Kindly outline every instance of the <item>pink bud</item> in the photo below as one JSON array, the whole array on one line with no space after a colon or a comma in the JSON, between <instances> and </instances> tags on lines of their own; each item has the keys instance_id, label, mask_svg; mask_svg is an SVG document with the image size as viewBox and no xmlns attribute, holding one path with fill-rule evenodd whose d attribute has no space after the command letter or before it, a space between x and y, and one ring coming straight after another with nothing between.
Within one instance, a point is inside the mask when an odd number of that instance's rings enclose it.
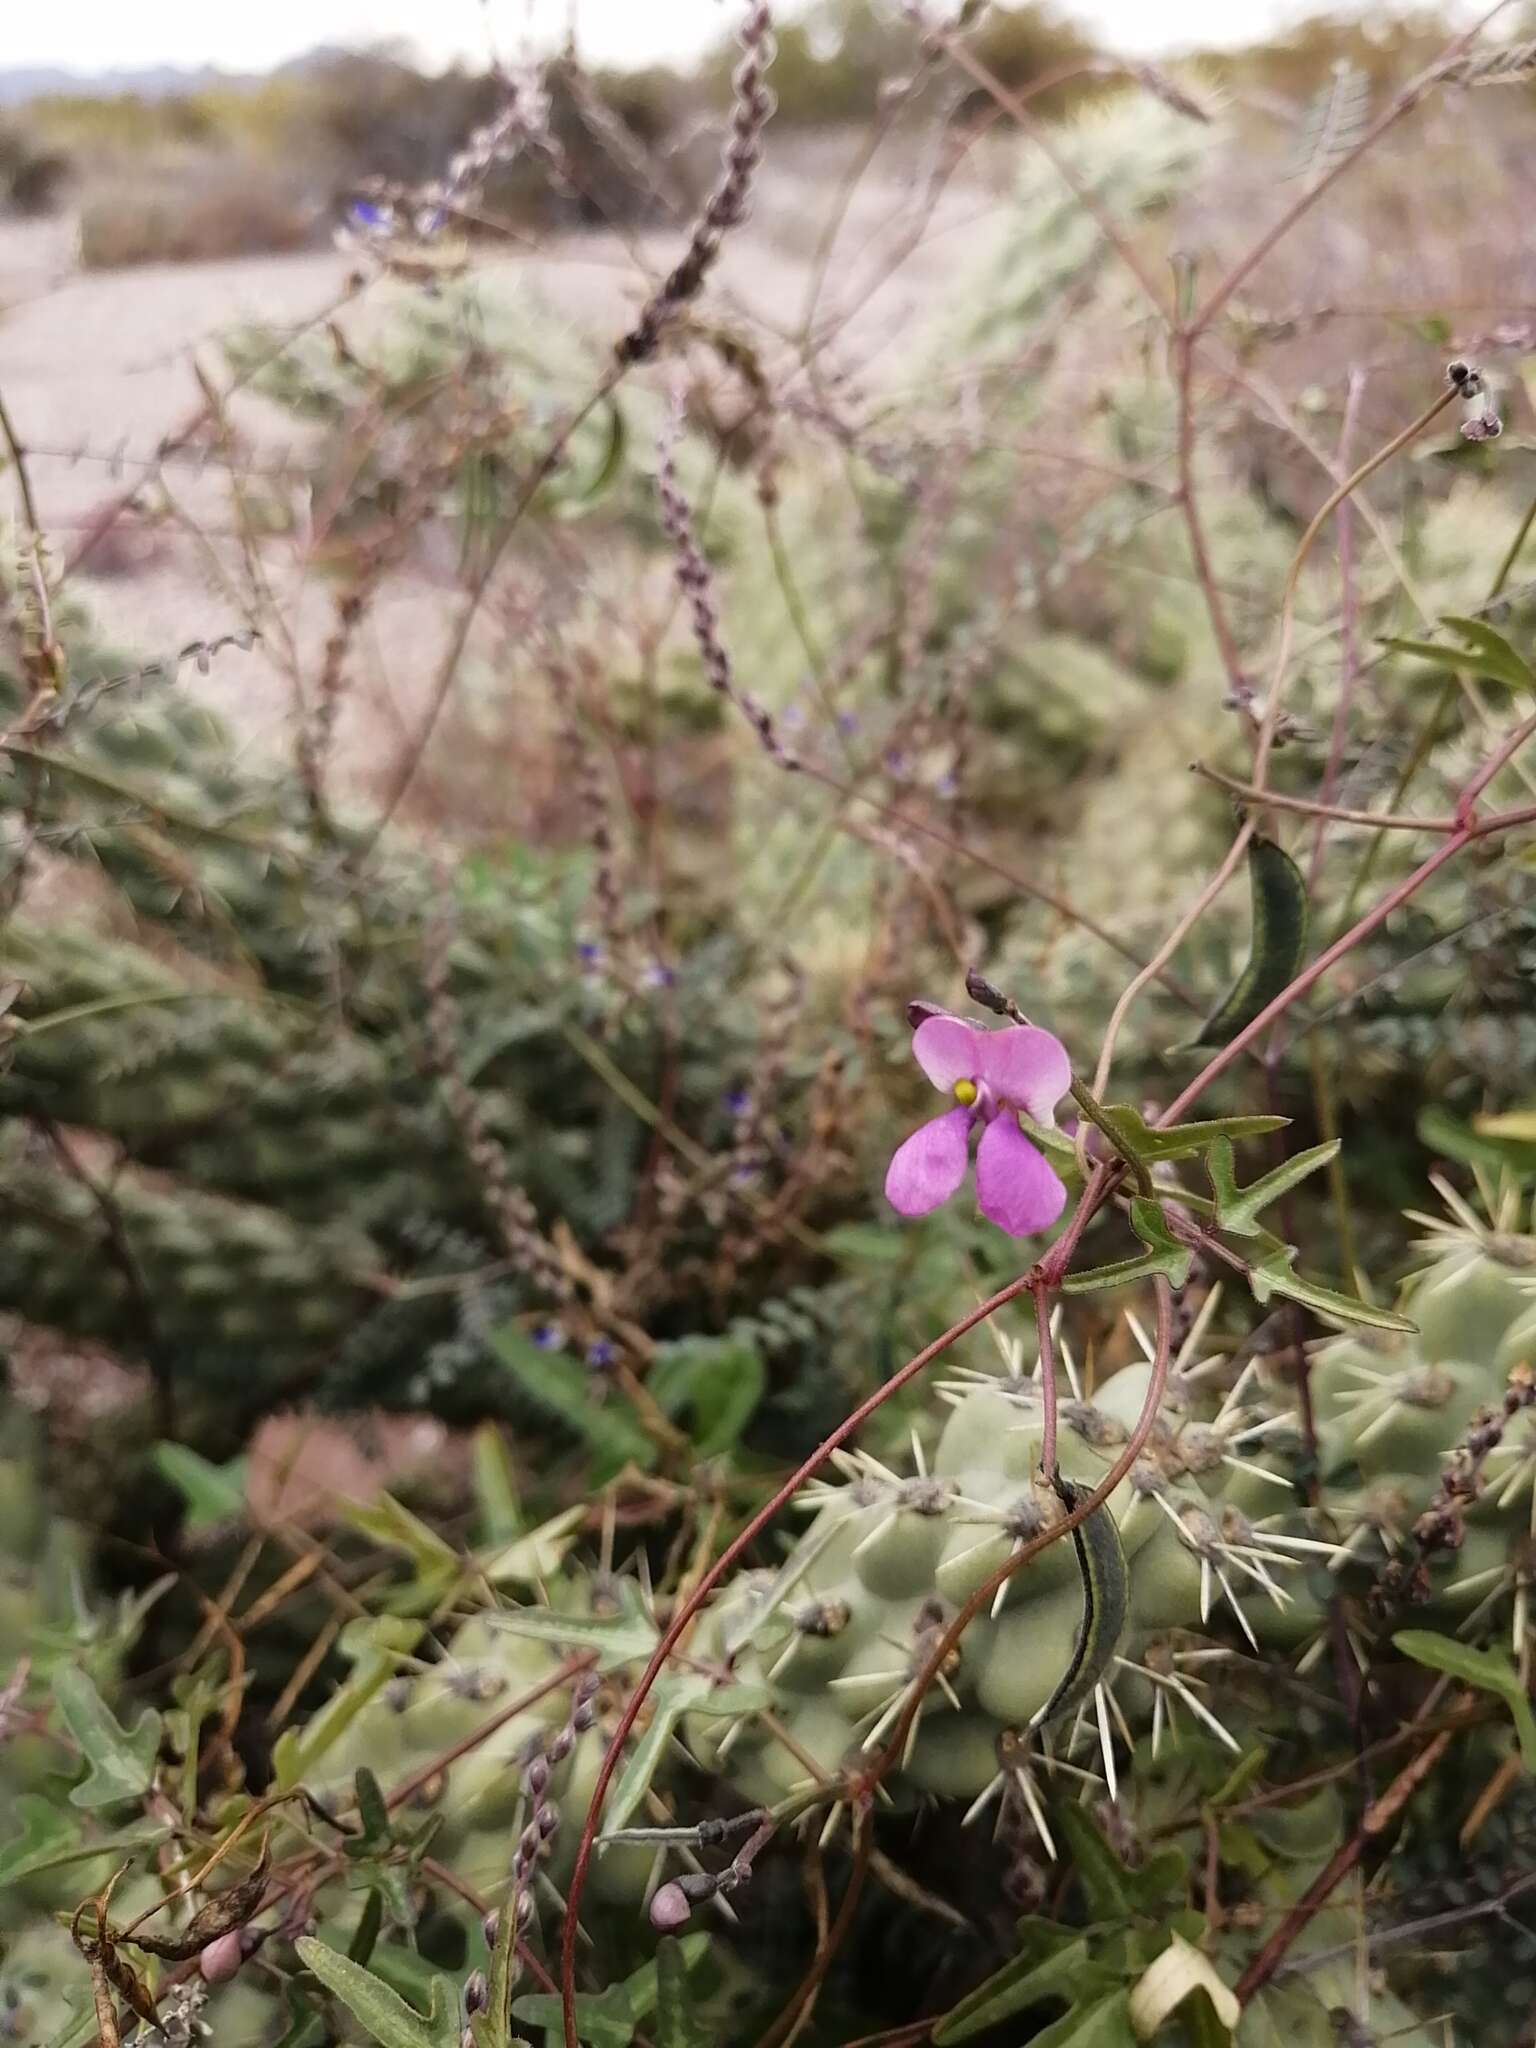
<instances>
[{"instance_id":1,"label":"pink bud","mask_svg":"<svg viewBox=\"0 0 1536 2048\"><path fill-rule=\"evenodd\" d=\"M649 1910L649 1916L652 1926L662 1932L669 1932L687 1923L692 1915L692 1907L681 1886L674 1881L661 1886L652 1899Z\"/></svg>"},{"instance_id":2,"label":"pink bud","mask_svg":"<svg viewBox=\"0 0 1536 2048\"><path fill-rule=\"evenodd\" d=\"M215 1939L201 1950L198 1961L199 1971L204 1981L211 1986L228 1982L239 1970L243 1961L242 1930L237 1928Z\"/></svg>"}]
</instances>

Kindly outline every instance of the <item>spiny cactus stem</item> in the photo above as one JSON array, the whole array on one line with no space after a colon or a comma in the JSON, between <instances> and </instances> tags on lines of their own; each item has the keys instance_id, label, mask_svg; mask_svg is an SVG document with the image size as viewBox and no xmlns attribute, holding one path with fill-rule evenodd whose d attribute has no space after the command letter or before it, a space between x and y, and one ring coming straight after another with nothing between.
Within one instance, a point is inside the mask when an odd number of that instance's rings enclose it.
<instances>
[{"instance_id":1,"label":"spiny cactus stem","mask_svg":"<svg viewBox=\"0 0 1536 2048\"><path fill-rule=\"evenodd\" d=\"M1171 1361L1173 1312L1172 1289L1165 1275L1155 1276L1156 1337L1149 1381L1139 1420L1106 1478L1063 1517L1015 1549L1004 1563L970 1596L948 1627L938 1633L933 1647L915 1679L885 1747L865 1776L871 1790L900 1762L927 1693L949 1661L969 1624L987 1609L1000 1588L1050 1544L1077 1527L1103 1506L1136 1464L1156 1424L1167 1387Z\"/></svg>"},{"instance_id":2,"label":"spiny cactus stem","mask_svg":"<svg viewBox=\"0 0 1536 2048\"><path fill-rule=\"evenodd\" d=\"M566 1659L542 1680L507 1702L498 1712L464 1738L439 1754L386 1796L387 1810L397 1809L459 1759L479 1747L508 1722L549 1694L571 1683L595 1664L595 1653L584 1652Z\"/></svg>"},{"instance_id":3,"label":"spiny cactus stem","mask_svg":"<svg viewBox=\"0 0 1536 2048\"><path fill-rule=\"evenodd\" d=\"M858 1432L875 1412L969 1332L1029 1289L1038 1269L1031 1268L988 1297L912 1358L844 1418L752 1516L677 1607L626 1702L597 1775L572 1866L562 1938L560 1981L566 2048L579 2048L574 2003L580 1905L607 1794L640 1711L676 1646L709 1597L763 1531L783 1511L832 1454ZM1160 1307L1161 1346L1165 1367L1172 1313ZM1076 1217L1062 1241L1074 1245L1080 1232ZM1055 1526L1059 1534L1074 1524L1070 1516ZM1098 1504L1091 1496L1082 1515Z\"/></svg>"}]
</instances>

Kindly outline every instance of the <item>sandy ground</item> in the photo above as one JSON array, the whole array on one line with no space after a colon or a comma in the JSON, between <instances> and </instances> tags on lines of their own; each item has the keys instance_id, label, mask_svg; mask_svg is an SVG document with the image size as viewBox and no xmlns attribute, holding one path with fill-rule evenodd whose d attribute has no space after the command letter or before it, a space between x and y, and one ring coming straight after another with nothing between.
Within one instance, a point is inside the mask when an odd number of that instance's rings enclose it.
<instances>
[{"instance_id":1,"label":"sandy ground","mask_svg":"<svg viewBox=\"0 0 1536 2048\"><path fill-rule=\"evenodd\" d=\"M0 223L0 388L24 444L55 561L66 562L96 511L135 479L153 477L152 452L201 402L193 364L227 382L221 339L253 323L292 329L338 305L357 258L338 251L82 274L75 261L70 223ZM999 226L998 188L1008 168L996 159L966 169L928 211L916 171L877 173L861 183L825 267L820 313L842 318L835 356L868 389L901 362L901 338L932 312L956 271L968 271ZM179 458L160 467L159 481L209 544L124 520L70 583L108 641L136 660L156 659L187 642L237 631L244 622L229 577L230 494L217 466ZM682 246L679 232L650 232L629 246L606 233L563 237L528 253L476 263L484 293L513 309L530 302L570 330L573 372L597 362ZM730 243L713 289L720 304L781 335L799 326L823 228L837 201L838 151L821 147L766 177L751 224ZM451 594L428 565L396 578L384 593L354 677L339 766L370 780L370 756L395 756L439 655ZM276 745L293 700L293 683L273 649L230 655L187 687L207 693L254 745ZM265 566L286 614L303 673L314 662L331 618L326 590L298 544L284 538L263 548ZM298 445L292 416L241 392L230 410L252 464L280 464ZM375 284L341 316L344 329L365 335L402 288ZM897 255L895 270L869 292Z\"/></svg>"}]
</instances>

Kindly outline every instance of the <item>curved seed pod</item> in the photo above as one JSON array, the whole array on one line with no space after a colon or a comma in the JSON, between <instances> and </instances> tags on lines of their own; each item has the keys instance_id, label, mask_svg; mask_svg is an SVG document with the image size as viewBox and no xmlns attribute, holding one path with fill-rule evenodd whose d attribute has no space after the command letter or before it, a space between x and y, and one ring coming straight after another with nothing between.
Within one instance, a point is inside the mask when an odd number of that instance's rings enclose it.
<instances>
[{"instance_id":1,"label":"curved seed pod","mask_svg":"<svg viewBox=\"0 0 1536 2048\"><path fill-rule=\"evenodd\" d=\"M1304 957L1308 920L1308 904L1305 880L1295 862L1277 843L1256 835L1249 843L1247 856L1252 900L1252 929L1249 960L1233 987L1193 1041L1197 1046L1224 1045L1255 1019L1294 980Z\"/></svg>"},{"instance_id":2,"label":"curved seed pod","mask_svg":"<svg viewBox=\"0 0 1536 2048\"><path fill-rule=\"evenodd\" d=\"M1129 1574L1116 1522L1106 1506L1098 1509L1072 1530L1071 1537L1082 1581L1083 1614L1069 1667L1035 1719L1044 1723L1070 1710L1091 1693L1113 1660L1126 1625L1129 1596ZM1089 1496L1089 1490L1059 1477L1054 1482L1063 1504L1069 1511Z\"/></svg>"}]
</instances>

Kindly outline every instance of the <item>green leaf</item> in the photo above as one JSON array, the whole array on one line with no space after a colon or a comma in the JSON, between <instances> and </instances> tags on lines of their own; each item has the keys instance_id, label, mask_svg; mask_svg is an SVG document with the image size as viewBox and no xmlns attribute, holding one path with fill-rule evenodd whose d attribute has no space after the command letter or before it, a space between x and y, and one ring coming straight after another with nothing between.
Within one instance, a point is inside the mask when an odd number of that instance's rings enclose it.
<instances>
[{"instance_id":1,"label":"green leaf","mask_svg":"<svg viewBox=\"0 0 1536 2048\"><path fill-rule=\"evenodd\" d=\"M1082 1888L1090 1921L1113 1922L1129 1918L1135 1902L1128 1873L1088 1814L1074 1803L1063 1806L1058 1822L1067 1843L1066 1861Z\"/></svg>"},{"instance_id":2,"label":"green leaf","mask_svg":"<svg viewBox=\"0 0 1536 2048\"><path fill-rule=\"evenodd\" d=\"M1481 656L1485 664L1484 673L1517 689L1529 691L1536 687L1536 678L1529 665L1516 651L1508 640L1484 620L1453 614L1442 616L1442 623L1468 641Z\"/></svg>"},{"instance_id":3,"label":"green leaf","mask_svg":"<svg viewBox=\"0 0 1536 2048\"><path fill-rule=\"evenodd\" d=\"M1277 1294L1304 1304L1330 1320L1413 1334L1418 1327L1408 1318L1306 1280L1290 1270L1296 1249L1287 1246L1252 1267L1247 1274L1251 1291L1261 1305Z\"/></svg>"},{"instance_id":4,"label":"green leaf","mask_svg":"<svg viewBox=\"0 0 1536 2048\"><path fill-rule=\"evenodd\" d=\"M1394 1646L1403 1654L1432 1669L1454 1676L1473 1688L1492 1693L1504 1701L1512 1715L1526 1771L1536 1773L1536 1722L1526 1690L1511 1659L1501 1652L1476 1648L1430 1630L1407 1630L1393 1635Z\"/></svg>"},{"instance_id":5,"label":"green leaf","mask_svg":"<svg viewBox=\"0 0 1536 2048\"><path fill-rule=\"evenodd\" d=\"M1240 1236L1258 1235L1257 1214L1336 1156L1341 1146L1334 1140L1294 1155L1244 1189L1236 1183L1234 1154L1231 1142L1223 1137L1212 1146L1205 1163L1215 1197L1217 1219L1222 1228Z\"/></svg>"},{"instance_id":6,"label":"green leaf","mask_svg":"<svg viewBox=\"0 0 1536 2048\"><path fill-rule=\"evenodd\" d=\"M628 2048L640 2019L631 2009L623 1986L613 1986L600 1993L579 1993L573 2001L577 2036L593 2048ZM521 1995L513 2005L514 2018L543 2029L547 2042L562 2040L562 2003L559 1995L538 1993Z\"/></svg>"},{"instance_id":7,"label":"green leaf","mask_svg":"<svg viewBox=\"0 0 1536 2048\"><path fill-rule=\"evenodd\" d=\"M22 1794L17 1800L12 1814L21 1822L22 1835L0 1849L0 1888L26 1877L100 1856L123 1856L162 1844L169 1831L164 1825L146 1824L86 1840L73 1831L73 1822L44 1795ZM71 1831L66 1841L58 1837L53 1824L58 1822Z\"/></svg>"},{"instance_id":8,"label":"green leaf","mask_svg":"<svg viewBox=\"0 0 1536 2048\"><path fill-rule=\"evenodd\" d=\"M1221 1138L1237 1142L1272 1133L1289 1125L1289 1117L1265 1115L1237 1115L1161 1128L1147 1123L1139 1110L1129 1104L1105 1105L1105 1117L1123 1154L1148 1165L1200 1155Z\"/></svg>"},{"instance_id":9,"label":"green leaf","mask_svg":"<svg viewBox=\"0 0 1536 2048\"><path fill-rule=\"evenodd\" d=\"M472 1478L478 1513L478 1528L482 1540L489 1544L508 1544L523 1534L525 1526L513 1463L500 1425L489 1421L479 1424L472 1437Z\"/></svg>"},{"instance_id":10,"label":"green leaf","mask_svg":"<svg viewBox=\"0 0 1536 2048\"><path fill-rule=\"evenodd\" d=\"M548 1608L498 1609L491 1618L493 1628L565 1649L584 1649L597 1651L597 1668L603 1672L648 1659L658 1640L656 1625L645 1616L632 1590L622 1614L608 1616L566 1614Z\"/></svg>"},{"instance_id":11,"label":"green leaf","mask_svg":"<svg viewBox=\"0 0 1536 2048\"><path fill-rule=\"evenodd\" d=\"M249 1460L243 1456L217 1466L184 1445L164 1440L154 1445L153 1460L158 1471L181 1495L187 1507L187 1530L195 1534L242 1519L246 1511L246 1482Z\"/></svg>"},{"instance_id":12,"label":"green leaf","mask_svg":"<svg viewBox=\"0 0 1536 2048\"><path fill-rule=\"evenodd\" d=\"M510 2048L511 1993L518 1972L516 1915L503 1909L498 1916L495 1942L493 1946L486 2009L471 2023L476 2048Z\"/></svg>"},{"instance_id":13,"label":"green leaf","mask_svg":"<svg viewBox=\"0 0 1536 2048\"><path fill-rule=\"evenodd\" d=\"M413 1513L387 1493L368 1504L342 1501L339 1505L340 1518L351 1527L383 1547L403 1552L410 1558L419 1580L430 1585L444 1585L458 1575L462 1567L458 1553Z\"/></svg>"},{"instance_id":14,"label":"green leaf","mask_svg":"<svg viewBox=\"0 0 1536 2048\"><path fill-rule=\"evenodd\" d=\"M500 1549L477 1554L476 1562L479 1572L497 1586L509 1583L537 1586L555 1575L573 1543L587 1510L585 1503L577 1503L526 1534L515 1538Z\"/></svg>"},{"instance_id":15,"label":"green leaf","mask_svg":"<svg viewBox=\"0 0 1536 2048\"><path fill-rule=\"evenodd\" d=\"M1061 1284L1064 1292L1080 1293L1124 1285L1141 1278L1159 1274L1165 1274L1174 1289L1184 1286L1193 1259L1192 1249L1172 1235L1158 1201L1145 1197L1134 1197L1128 1212L1133 1229L1147 1249L1143 1254L1068 1275Z\"/></svg>"},{"instance_id":16,"label":"green leaf","mask_svg":"<svg viewBox=\"0 0 1536 2048\"><path fill-rule=\"evenodd\" d=\"M541 1350L526 1334L511 1325L492 1332L489 1342L525 1393L555 1416L588 1446L594 1457L591 1485L598 1488L630 1462L646 1470L656 1458L656 1447L627 1411L611 1404L599 1404L593 1401L587 1373L578 1361L563 1354Z\"/></svg>"},{"instance_id":17,"label":"green leaf","mask_svg":"<svg viewBox=\"0 0 1536 2048\"><path fill-rule=\"evenodd\" d=\"M1208 1956L1176 1932L1166 1946L1150 1964L1129 1995L1129 2014L1134 2032L1144 2041L1158 2036L1171 2016L1188 2002L1205 2003L1220 2023L1219 2040L1225 2041L1240 2021L1241 2008L1233 1991L1222 1978Z\"/></svg>"},{"instance_id":18,"label":"green leaf","mask_svg":"<svg viewBox=\"0 0 1536 2048\"><path fill-rule=\"evenodd\" d=\"M1130 2021L1128 1991L1122 1987L1105 1994L1085 2010L1074 2009L1059 2021L1031 2038L1028 2048L1137 2048L1137 2040Z\"/></svg>"},{"instance_id":19,"label":"green leaf","mask_svg":"<svg viewBox=\"0 0 1536 2048\"><path fill-rule=\"evenodd\" d=\"M78 1820L39 1794L24 1794L17 1800L13 1812L21 1827L20 1835L0 1846L0 1888L21 1878L96 1852L82 1846Z\"/></svg>"},{"instance_id":20,"label":"green leaf","mask_svg":"<svg viewBox=\"0 0 1536 2048\"><path fill-rule=\"evenodd\" d=\"M376 1885L368 1890L361 1916L347 1949L348 1960L360 1966L366 1966L374 1951L383 1922L383 1894Z\"/></svg>"},{"instance_id":21,"label":"green leaf","mask_svg":"<svg viewBox=\"0 0 1536 2048\"><path fill-rule=\"evenodd\" d=\"M71 1803L81 1808L98 1808L141 1798L150 1785L162 1730L161 1715L146 1707L130 1730L120 1726L87 1674L77 1666L63 1665L52 1676L53 1693L65 1721L90 1768L90 1776L70 1792Z\"/></svg>"},{"instance_id":22,"label":"green leaf","mask_svg":"<svg viewBox=\"0 0 1536 2048\"><path fill-rule=\"evenodd\" d=\"M637 1970L622 1984L610 1986L599 1994L578 1994L575 2003L578 2036L596 2048L626 2048L638 2024L650 2014L657 2002L659 1986L659 1965L654 1959ZM552 1994L529 1994L519 1998L512 2009L515 2017L543 2027L556 2040L561 2039L562 2009L560 1997ZM708 1950L710 1936L700 1933L683 1937L677 1944L684 1968L691 1970Z\"/></svg>"},{"instance_id":23,"label":"green leaf","mask_svg":"<svg viewBox=\"0 0 1536 2048\"><path fill-rule=\"evenodd\" d=\"M686 1714L699 1714L715 1718L729 1718L761 1711L772 1704L773 1694L766 1686L744 1684L719 1684L703 1673L667 1674L658 1679L650 1694L650 1718L616 1778L604 1810L604 1835L623 1829L651 1785L678 1724Z\"/></svg>"},{"instance_id":24,"label":"green leaf","mask_svg":"<svg viewBox=\"0 0 1536 2048\"><path fill-rule=\"evenodd\" d=\"M657 1952L658 1983L654 2040L655 2048L712 2048L714 2035L696 2011L687 1978L687 1967L681 1947L675 1938L668 1936L660 1942Z\"/></svg>"},{"instance_id":25,"label":"green leaf","mask_svg":"<svg viewBox=\"0 0 1536 2048\"><path fill-rule=\"evenodd\" d=\"M47 2043L45 2048L86 2048L86 2044L99 2038L99 2026L93 2000L86 1992L83 2011L71 2003L69 2010L73 2015Z\"/></svg>"},{"instance_id":26,"label":"green leaf","mask_svg":"<svg viewBox=\"0 0 1536 2048\"><path fill-rule=\"evenodd\" d=\"M1093 1967L1087 1940L1040 1920L1028 1919L1019 1923L1020 1951L974 1991L961 2000L935 2024L931 2035L936 2048L950 2048L1028 2009L1054 1999L1074 2000Z\"/></svg>"},{"instance_id":27,"label":"green leaf","mask_svg":"<svg viewBox=\"0 0 1536 2048\"><path fill-rule=\"evenodd\" d=\"M299 1936L294 1946L309 1971L346 2006L365 2031L384 2048L457 2048L460 2032L455 1988L445 1976L433 1979L431 2012L423 2017L376 1975L315 1937Z\"/></svg>"},{"instance_id":28,"label":"green leaf","mask_svg":"<svg viewBox=\"0 0 1536 2048\"><path fill-rule=\"evenodd\" d=\"M1496 1172L1507 1167L1524 1179L1536 1178L1536 1143L1507 1136L1495 1136L1462 1121L1437 1105L1424 1109L1418 1120L1418 1134L1424 1144L1436 1153L1466 1165L1492 1167Z\"/></svg>"},{"instance_id":29,"label":"green leaf","mask_svg":"<svg viewBox=\"0 0 1536 2048\"><path fill-rule=\"evenodd\" d=\"M1295 862L1277 843L1257 835L1248 842L1248 861L1252 906L1252 923L1249 960L1235 985L1192 1042L1197 1046L1224 1045L1245 1028L1297 977L1305 954L1308 920L1307 884Z\"/></svg>"},{"instance_id":30,"label":"green leaf","mask_svg":"<svg viewBox=\"0 0 1536 2048\"><path fill-rule=\"evenodd\" d=\"M376 1774L369 1768L361 1765L354 1773L354 1792L362 1834L361 1841L371 1849L389 1844L392 1839L392 1830L386 1804Z\"/></svg>"},{"instance_id":31,"label":"green leaf","mask_svg":"<svg viewBox=\"0 0 1536 2048\"><path fill-rule=\"evenodd\" d=\"M1484 622L1459 615L1445 615L1441 622L1472 644L1464 649L1443 643L1409 638L1387 638L1381 643L1393 651L1434 663L1438 667L1481 675L1503 683L1517 690L1531 690L1536 684L1531 669L1504 637Z\"/></svg>"},{"instance_id":32,"label":"green leaf","mask_svg":"<svg viewBox=\"0 0 1536 2048\"><path fill-rule=\"evenodd\" d=\"M756 1346L738 1333L716 1338L700 1337L684 1338L661 1346L647 1376L647 1387L665 1413L674 1419L688 1409L692 1442L701 1456L716 1456L733 1450L766 1391L766 1369Z\"/></svg>"}]
</instances>

